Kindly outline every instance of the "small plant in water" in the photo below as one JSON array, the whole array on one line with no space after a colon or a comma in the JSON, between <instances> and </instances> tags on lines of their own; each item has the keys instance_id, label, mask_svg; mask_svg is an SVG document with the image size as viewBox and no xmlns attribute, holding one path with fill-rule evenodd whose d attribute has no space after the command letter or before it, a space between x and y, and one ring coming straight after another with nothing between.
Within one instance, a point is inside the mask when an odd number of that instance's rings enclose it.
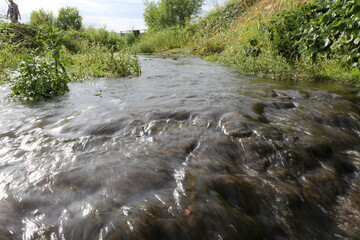
<instances>
[{"instance_id":1,"label":"small plant in water","mask_svg":"<svg viewBox=\"0 0 360 240\"><path fill-rule=\"evenodd\" d=\"M20 63L18 76L14 78L12 89L13 95L17 96L26 101L34 101L39 100L42 98L48 98L65 94L69 90L67 85L70 80L65 69L65 68L60 60L61 54L61 49L60 38L53 26L48 25L44 30L43 34L37 36L37 41L44 44L47 55L42 57L36 56L34 52L22 56L23 61Z\"/></svg>"},{"instance_id":2,"label":"small plant in water","mask_svg":"<svg viewBox=\"0 0 360 240\"><path fill-rule=\"evenodd\" d=\"M67 84L70 81L65 72L58 68L56 62L49 62L45 59L41 59L32 55L26 55L23 60L20 64L20 73L14 80L14 84L11 89L14 95L19 97L24 100L29 101L34 101L39 100L42 98L48 98L65 94L69 90Z\"/></svg>"}]
</instances>

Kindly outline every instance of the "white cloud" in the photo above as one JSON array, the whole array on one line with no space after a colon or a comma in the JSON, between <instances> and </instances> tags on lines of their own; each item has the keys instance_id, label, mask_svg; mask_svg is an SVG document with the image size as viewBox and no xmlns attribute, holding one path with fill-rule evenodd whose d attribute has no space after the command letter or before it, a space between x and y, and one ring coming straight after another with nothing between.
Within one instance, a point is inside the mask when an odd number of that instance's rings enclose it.
<instances>
[{"instance_id":1,"label":"white cloud","mask_svg":"<svg viewBox=\"0 0 360 240\"><path fill-rule=\"evenodd\" d=\"M141 18L129 18L109 17L95 16L93 17L88 17L87 19L87 23L89 26L106 27L106 29L115 31L119 32L121 31L130 30L134 29L141 30L145 29L145 25L143 19Z\"/></svg>"}]
</instances>

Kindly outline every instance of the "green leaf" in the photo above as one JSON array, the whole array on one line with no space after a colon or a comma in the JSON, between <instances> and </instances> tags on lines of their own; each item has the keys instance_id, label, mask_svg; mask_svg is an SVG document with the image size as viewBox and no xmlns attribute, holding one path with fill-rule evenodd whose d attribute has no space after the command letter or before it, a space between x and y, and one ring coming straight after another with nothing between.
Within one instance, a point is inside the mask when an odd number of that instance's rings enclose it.
<instances>
[{"instance_id":1,"label":"green leaf","mask_svg":"<svg viewBox=\"0 0 360 240\"><path fill-rule=\"evenodd\" d=\"M305 39L308 40L317 40L315 39L319 36L316 34L309 34L305 36Z\"/></svg>"},{"instance_id":2,"label":"green leaf","mask_svg":"<svg viewBox=\"0 0 360 240\"><path fill-rule=\"evenodd\" d=\"M356 38L354 41L354 44L359 44L360 42L360 38Z\"/></svg>"}]
</instances>

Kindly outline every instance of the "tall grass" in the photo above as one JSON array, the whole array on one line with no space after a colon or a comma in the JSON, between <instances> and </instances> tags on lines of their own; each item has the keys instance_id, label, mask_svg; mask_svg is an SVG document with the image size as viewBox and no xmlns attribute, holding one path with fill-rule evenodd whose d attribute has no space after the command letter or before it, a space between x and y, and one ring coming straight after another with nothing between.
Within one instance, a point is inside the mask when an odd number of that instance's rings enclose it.
<instances>
[{"instance_id":1,"label":"tall grass","mask_svg":"<svg viewBox=\"0 0 360 240\"><path fill-rule=\"evenodd\" d=\"M176 48L182 47L189 41L189 37L188 33L185 28L178 26L180 27L174 27L163 30L157 31L149 31L145 34L140 37L139 41L136 41L132 48L134 52L139 53L151 53L170 50Z\"/></svg>"}]
</instances>

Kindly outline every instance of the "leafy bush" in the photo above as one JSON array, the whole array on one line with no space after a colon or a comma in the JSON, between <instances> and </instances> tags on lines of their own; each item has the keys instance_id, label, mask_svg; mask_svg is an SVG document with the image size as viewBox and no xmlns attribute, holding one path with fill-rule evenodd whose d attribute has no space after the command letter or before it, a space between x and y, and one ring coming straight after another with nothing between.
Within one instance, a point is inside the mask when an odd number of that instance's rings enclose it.
<instances>
[{"instance_id":1,"label":"leafy bush","mask_svg":"<svg viewBox=\"0 0 360 240\"><path fill-rule=\"evenodd\" d=\"M67 85L70 80L68 76L65 68L61 60L61 45L60 40L62 37L53 26L49 25L41 29L40 29L36 38L37 42L43 44L43 49L46 50L47 55L43 57L39 57L33 52L23 55L23 60L19 67L19 75L14 78L12 90L13 95L20 97L22 99L30 101L35 101L44 98L48 98L65 94L69 90Z\"/></svg>"},{"instance_id":2,"label":"leafy bush","mask_svg":"<svg viewBox=\"0 0 360 240\"><path fill-rule=\"evenodd\" d=\"M274 18L268 25L272 38L273 45L279 54L290 60L309 57L314 63L319 55L330 57L335 54L343 56L344 60L354 67L359 66L360 48L360 2L355 0L318 0L303 3L300 8L283 12Z\"/></svg>"},{"instance_id":3,"label":"leafy bush","mask_svg":"<svg viewBox=\"0 0 360 240\"><path fill-rule=\"evenodd\" d=\"M69 81L66 72L57 65L56 62L49 62L45 59L41 59L36 57L32 55L25 55L23 61L20 65L20 74L14 80L13 86L11 88L14 95L19 97L24 100L31 101L36 101L42 98L49 98L65 94L69 90L67 84Z\"/></svg>"},{"instance_id":4,"label":"leafy bush","mask_svg":"<svg viewBox=\"0 0 360 240\"><path fill-rule=\"evenodd\" d=\"M75 54L83 52L86 52L90 44L90 43L85 32L83 31L79 31L71 29L72 30L62 31L62 39L60 40L62 45L68 50L72 53Z\"/></svg>"},{"instance_id":5,"label":"leafy bush","mask_svg":"<svg viewBox=\"0 0 360 240\"><path fill-rule=\"evenodd\" d=\"M75 7L64 7L59 10L59 11L56 23L59 28L63 30L70 30L68 29L80 30L82 27L82 18L77 8Z\"/></svg>"},{"instance_id":6,"label":"leafy bush","mask_svg":"<svg viewBox=\"0 0 360 240\"><path fill-rule=\"evenodd\" d=\"M125 35L125 41L128 46L130 46L134 44L135 44L135 43L137 40L139 36L134 33L134 31L132 31L132 32Z\"/></svg>"},{"instance_id":7,"label":"leafy bush","mask_svg":"<svg viewBox=\"0 0 360 240\"><path fill-rule=\"evenodd\" d=\"M51 12L46 11L42 9L38 9L40 10L35 10L31 12L29 23L30 25L37 26L47 25L50 24L50 25L54 24L55 20L54 14Z\"/></svg>"},{"instance_id":8,"label":"leafy bush","mask_svg":"<svg viewBox=\"0 0 360 240\"><path fill-rule=\"evenodd\" d=\"M168 27L181 26L185 26L186 22L195 17L200 13L204 0L162 0L158 1L145 1L145 9L144 18L147 25L150 29L163 29Z\"/></svg>"}]
</instances>

